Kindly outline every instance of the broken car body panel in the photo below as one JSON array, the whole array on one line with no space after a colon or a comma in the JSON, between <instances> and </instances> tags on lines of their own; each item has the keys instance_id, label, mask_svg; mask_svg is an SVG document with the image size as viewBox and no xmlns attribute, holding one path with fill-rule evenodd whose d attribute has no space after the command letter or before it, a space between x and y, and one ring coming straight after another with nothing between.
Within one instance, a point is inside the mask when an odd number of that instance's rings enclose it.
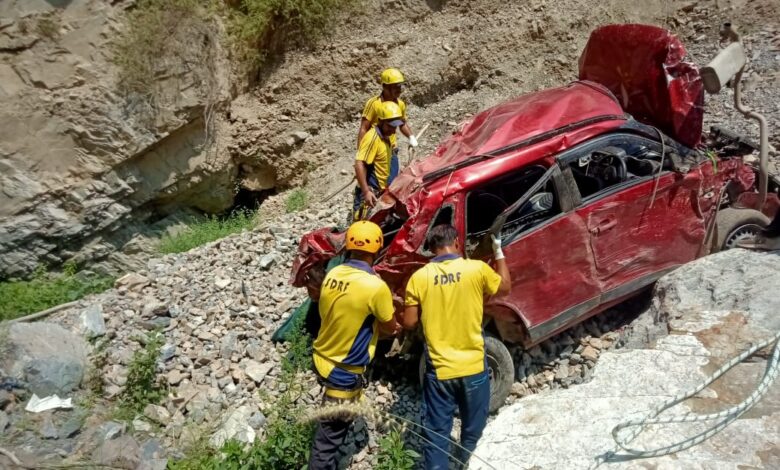
<instances>
[{"instance_id":1,"label":"broken car body panel","mask_svg":"<svg viewBox=\"0 0 780 470\"><path fill-rule=\"evenodd\" d=\"M690 147L698 145L701 139L703 117L704 93L703 83L697 66L686 59L686 51L681 41L666 29L648 25L631 24L627 25L607 25L593 31L579 61L579 79L590 80L603 84L617 96L622 108L640 122L657 127L676 140Z\"/></svg>"}]
</instances>

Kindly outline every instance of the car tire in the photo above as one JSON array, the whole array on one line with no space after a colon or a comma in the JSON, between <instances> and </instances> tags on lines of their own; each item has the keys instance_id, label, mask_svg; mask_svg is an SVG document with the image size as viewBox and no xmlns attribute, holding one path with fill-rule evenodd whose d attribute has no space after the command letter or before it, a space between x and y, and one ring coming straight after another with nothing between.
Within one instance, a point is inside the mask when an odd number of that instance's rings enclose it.
<instances>
[{"instance_id":1,"label":"car tire","mask_svg":"<svg viewBox=\"0 0 780 470\"><path fill-rule=\"evenodd\" d=\"M512 357L508 349L502 341L493 336L486 336L484 345L488 366L488 371L490 379L490 399L489 410L491 413L497 411L505 402L511 390L512 385L514 381L514 366ZM419 366L419 379L422 387L425 371L425 353L420 355Z\"/></svg>"},{"instance_id":2,"label":"car tire","mask_svg":"<svg viewBox=\"0 0 780 470\"><path fill-rule=\"evenodd\" d=\"M720 210L717 215L716 224L716 238L715 251L721 251L733 248L740 242L750 240L769 224L769 218L757 210L749 209L741 209L728 207Z\"/></svg>"}]
</instances>

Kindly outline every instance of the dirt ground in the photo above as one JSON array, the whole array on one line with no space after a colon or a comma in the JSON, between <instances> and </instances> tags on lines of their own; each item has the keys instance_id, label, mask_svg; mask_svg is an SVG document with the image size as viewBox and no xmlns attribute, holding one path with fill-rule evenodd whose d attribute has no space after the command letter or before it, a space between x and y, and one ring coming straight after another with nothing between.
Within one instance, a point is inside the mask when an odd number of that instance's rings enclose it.
<instances>
[{"instance_id":1,"label":"dirt ground","mask_svg":"<svg viewBox=\"0 0 780 470\"><path fill-rule=\"evenodd\" d=\"M426 154L464 118L511 97L545 88L563 85L577 77L577 60L590 32L599 25L622 22L642 22L668 27L680 36L694 61L704 66L718 51L718 30L723 21L731 21L742 30L751 62L746 73L745 101L770 117L770 129L780 129L780 4L777 0L655 1L637 2L579 0L515 2L493 1L403 1L373 1L360 13L345 17L330 39L312 50L290 53L283 62L267 72L265 84L233 101L230 112L233 133L245 158L269 158L269 164L275 166L280 189L304 185L314 201L351 179L357 127L363 102L380 89L374 78L386 66L397 66L406 74L409 85L402 97L408 102L411 127L418 130L429 124L417 155ZM744 132L757 140L757 126L741 118L732 109L733 94L728 90L717 97L708 96L705 128L714 123ZM293 128L307 131L312 136L279 162L271 159ZM263 206L267 213L277 212L283 205L283 195L270 198ZM402 141L402 161L407 148ZM378 28L390 16L393 21Z\"/></svg>"}]
</instances>

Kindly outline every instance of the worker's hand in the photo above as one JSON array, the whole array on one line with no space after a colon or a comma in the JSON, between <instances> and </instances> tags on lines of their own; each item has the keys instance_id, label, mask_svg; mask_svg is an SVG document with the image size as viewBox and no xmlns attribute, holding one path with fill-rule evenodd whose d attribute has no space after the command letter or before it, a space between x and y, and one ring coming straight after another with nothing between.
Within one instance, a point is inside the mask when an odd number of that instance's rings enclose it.
<instances>
[{"instance_id":1,"label":"worker's hand","mask_svg":"<svg viewBox=\"0 0 780 470\"><path fill-rule=\"evenodd\" d=\"M502 243L500 238L495 238L497 237L491 233L491 238L495 261L496 260L504 259L505 257L502 250Z\"/></svg>"},{"instance_id":2,"label":"worker's hand","mask_svg":"<svg viewBox=\"0 0 780 470\"><path fill-rule=\"evenodd\" d=\"M416 136L414 135L410 135L408 139L409 143L409 144L412 148L416 148L418 146L418 142Z\"/></svg>"},{"instance_id":3,"label":"worker's hand","mask_svg":"<svg viewBox=\"0 0 780 470\"><path fill-rule=\"evenodd\" d=\"M377 197L372 191L367 191L369 192L364 192L363 195L365 202L369 207L373 208L376 204L378 202L378 198Z\"/></svg>"}]
</instances>

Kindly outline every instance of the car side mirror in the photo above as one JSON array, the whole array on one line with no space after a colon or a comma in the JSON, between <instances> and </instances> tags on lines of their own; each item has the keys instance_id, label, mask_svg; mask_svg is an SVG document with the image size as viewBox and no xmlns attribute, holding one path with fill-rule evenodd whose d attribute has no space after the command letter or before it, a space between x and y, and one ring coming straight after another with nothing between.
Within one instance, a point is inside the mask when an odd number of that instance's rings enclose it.
<instances>
[{"instance_id":1,"label":"car side mirror","mask_svg":"<svg viewBox=\"0 0 780 470\"><path fill-rule=\"evenodd\" d=\"M711 94L716 94L745 66L747 59L743 45L739 42L733 42L720 51L716 57L706 66L701 68L700 72L705 90Z\"/></svg>"}]
</instances>

